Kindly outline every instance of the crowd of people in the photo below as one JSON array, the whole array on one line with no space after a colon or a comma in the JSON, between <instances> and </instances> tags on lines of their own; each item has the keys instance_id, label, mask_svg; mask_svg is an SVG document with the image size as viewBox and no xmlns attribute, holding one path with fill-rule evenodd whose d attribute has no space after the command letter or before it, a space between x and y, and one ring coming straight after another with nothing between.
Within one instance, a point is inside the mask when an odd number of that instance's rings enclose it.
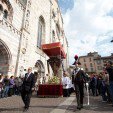
<instances>
[{"instance_id":1,"label":"crowd of people","mask_svg":"<svg viewBox=\"0 0 113 113\"><path fill-rule=\"evenodd\" d=\"M93 73L90 77L89 87L89 91L91 91L93 96L98 96L98 95L102 96L102 102L112 102L112 107L113 105L113 63L110 61L109 60L105 66L105 68L104 72L99 74L100 75L94 74Z\"/></svg>"},{"instance_id":2,"label":"crowd of people","mask_svg":"<svg viewBox=\"0 0 113 113\"><path fill-rule=\"evenodd\" d=\"M17 77L11 76L12 77L4 76L2 73L0 76L0 98L2 98L14 95L20 95L20 93L22 82L22 78L21 77Z\"/></svg>"},{"instance_id":3,"label":"crowd of people","mask_svg":"<svg viewBox=\"0 0 113 113\"><path fill-rule=\"evenodd\" d=\"M75 91L77 99L77 109L79 109L83 108L84 89L84 87L87 86L83 84L89 83L89 89L88 89L91 95L92 94L94 96L99 96L99 94L102 98L102 102L108 102L112 103L112 107L113 105L113 63L110 61L109 60L105 66L104 71L105 72L98 74L100 75L94 74L92 74L88 76L85 75L87 75L83 70L83 69L79 67L80 63L75 63L75 67L71 76L65 71L64 70L62 78L63 92L63 97L69 97L71 93ZM29 108L31 94L32 90L34 90L37 83L38 81L38 85L40 83L36 77L37 77L37 73L32 73L32 69L30 68L28 68L28 73L26 73L24 78L20 77L16 77L12 76L9 78L8 76L0 75L0 98L2 98L14 95L21 95L22 97L23 102L25 103L25 108ZM28 99L26 100L25 93ZM23 91L24 93L22 93ZM28 90L30 91L27 91Z\"/></svg>"},{"instance_id":4,"label":"crowd of people","mask_svg":"<svg viewBox=\"0 0 113 113\"><path fill-rule=\"evenodd\" d=\"M112 108L113 106L113 63L110 61L108 61L105 65L103 72L99 74L94 73L92 74L86 75L86 74L82 69L80 66L80 63L75 63L75 67L73 71L71 76L73 78L69 78L71 77L67 74L67 72L64 72L63 75L62 83L63 85L63 96L65 97L69 97L72 92L75 91L77 99L77 109L81 109L83 106L84 89L84 88L88 82L89 86L88 90L91 97L91 95L94 96L101 96L102 98L102 102L106 102L107 104L107 102L112 104Z\"/></svg>"},{"instance_id":5,"label":"crowd of people","mask_svg":"<svg viewBox=\"0 0 113 113\"><path fill-rule=\"evenodd\" d=\"M92 92L92 95L95 96L101 95L102 97L103 102L108 101L110 101L110 97L109 84L109 76L107 72L105 72L98 75L96 74L92 74L90 78L89 87L89 91Z\"/></svg>"},{"instance_id":6,"label":"crowd of people","mask_svg":"<svg viewBox=\"0 0 113 113\"><path fill-rule=\"evenodd\" d=\"M29 66L28 71L25 75L25 77L18 77L10 76L12 77L6 76L5 77L2 73L0 76L0 98L4 98L9 97L13 95L20 95L25 105L24 107L24 111L27 111L29 108L30 100L32 92L33 91L35 90L35 83L37 82L35 77L37 76L37 73L32 73L32 68L30 67Z\"/></svg>"},{"instance_id":7,"label":"crowd of people","mask_svg":"<svg viewBox=\"0 0 113 113\"><path fill-rule=\"evenodd\" d=\"M9 97L13 95L20 95L22 87L22 82L23 84L24 77L20 76L19 77L11 76L10 77L6 75L2 74L0 74L0 98ZM46 82L44 76L43 78L39 77L41 78L37 78L38 75L37 72L32 73L34 74L35 78L35 90L37 94L38 89L38 85L41 84L45 84Z\"/></svg>"}]
</instances>

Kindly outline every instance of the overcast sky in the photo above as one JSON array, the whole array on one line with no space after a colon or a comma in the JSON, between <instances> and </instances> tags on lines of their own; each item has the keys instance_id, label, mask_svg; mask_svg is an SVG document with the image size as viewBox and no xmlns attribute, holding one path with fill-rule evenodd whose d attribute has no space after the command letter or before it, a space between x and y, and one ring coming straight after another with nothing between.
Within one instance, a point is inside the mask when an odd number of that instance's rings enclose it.
<instances>
[{"instance_id":1,"label":"overcast sky","mask_svg":"<svg viewBox=\"0 0 113 113\"><path fill-rule=\"evenodd\" d=\"M72 64L74 60L74 55L77 54L78 56L85 55L89 52L94 52L94 51L98 52L101 56L106 56L111 55L112 52L113 54L113 43L109 42L112 40L113 34L113 0L59 0L59 2L63 15L64 21L64 25L65 33L69 43L69 50L70 60L70 64Z\"/></svg>"}]
</instances>

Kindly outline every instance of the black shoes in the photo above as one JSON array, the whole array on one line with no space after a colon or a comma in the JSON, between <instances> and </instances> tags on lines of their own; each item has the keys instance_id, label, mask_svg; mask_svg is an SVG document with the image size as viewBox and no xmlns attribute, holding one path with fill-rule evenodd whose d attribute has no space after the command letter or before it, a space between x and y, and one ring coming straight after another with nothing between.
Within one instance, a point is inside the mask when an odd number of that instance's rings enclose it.
<instances>
[{"instance_id":1,"label":"black shoes","mask_svg":"<svg viewBox=\"0 0 113 113\"><path fill-rule=\"evenodd\" d=\"M77 106L77 109L81 110L83 107L83 105L79 106Z\"/></svg>"},{"instance_id":2,"label":"black shoes","mask_svg":"<svg viewBox=\"0 0 113 113\"><path fill-rule=\"evenodd\" d=\"M24 108L23 112L29 111L27 110L30 108L25 107Z\"/></svg>"},{"instance_id":3,"label":"black shoes","mask_svg":"<svg viewBox=\"0 0 113 113\"><path fill-rule=\"evenodd\" d=\"M81 110L81 107L78 106L77 109Z\"/></svg>"},{"instance_id":4,"label":"black shoes","mask_svg":"<svg viewBox=\"0 0 113 113\"><path fill-rule=\"evenodd\" d=\"M81 108L83 108L83 105L81 105Z\"/></svg>"}]
</instances>

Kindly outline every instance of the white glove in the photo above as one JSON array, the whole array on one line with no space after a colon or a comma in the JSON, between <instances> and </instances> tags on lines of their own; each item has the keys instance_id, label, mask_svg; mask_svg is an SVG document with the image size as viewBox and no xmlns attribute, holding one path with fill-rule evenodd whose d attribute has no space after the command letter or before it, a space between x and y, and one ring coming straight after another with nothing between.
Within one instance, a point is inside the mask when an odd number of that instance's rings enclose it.
<instances>
[{"instance_id":1,"label":"white glove","mask_svg":"<svg viewBox=\"0 0 113 113\"><path fill-rule=\"evenodd\" d=\"M86 87L87 86L90 84L86 83Z\"/></svg>"}]
</instances>

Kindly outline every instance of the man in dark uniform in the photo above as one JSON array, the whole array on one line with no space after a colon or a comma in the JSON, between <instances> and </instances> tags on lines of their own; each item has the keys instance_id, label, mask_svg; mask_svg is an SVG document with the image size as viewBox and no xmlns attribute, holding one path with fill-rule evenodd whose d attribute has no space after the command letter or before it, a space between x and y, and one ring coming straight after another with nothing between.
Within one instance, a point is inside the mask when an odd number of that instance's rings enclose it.
<instances>
[{"instance_id":1,"label":"man in dark uniform","mask_svg":"<svg viewBox=\"0 0 113 113\"><path fill-rule=\"evenodd\" d=\"M24 110L25 111L27 111L29 109L31 94L32 94L32 90L34 90L35 82L35 78L33 72L32 74L32 69L30 66L28 69L28 73L25 74L25 77L23 81L21 95L22 99L25 105Z\"/></svg>"},{"instance_id":2,"label":"man in dark uniform","mask_svg":"<svg viewBox=\"0 0 113 113\"><path fill-rule=\"evenodd\" d=\"M77 109L81 110L79 109L83 108L83 103L84 93L84 89L85 75L84 71L78 66L82 64L80 62L76 63L75 61L75 69L73 70L72 77L72 83L74 84L76 96L77 102Z\"/></svg>"}]
</instances>

